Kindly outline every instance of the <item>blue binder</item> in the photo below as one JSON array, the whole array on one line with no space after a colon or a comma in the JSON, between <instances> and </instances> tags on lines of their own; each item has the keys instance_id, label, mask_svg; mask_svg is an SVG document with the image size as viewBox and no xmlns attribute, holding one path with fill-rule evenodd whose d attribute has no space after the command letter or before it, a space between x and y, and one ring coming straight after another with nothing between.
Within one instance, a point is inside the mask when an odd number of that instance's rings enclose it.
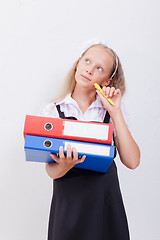
<instances>
[{"instance_id":1,"label":"blue binder","mask_svg":"<svg viewBox=\"0 0 160 240\"><path fill-rule=\"evenodd\" d=\"M30 135L26 135L24 149L25 149L26 157L26 161L41 162L54 162L54 160L50 157L50 153L55 153L56 155L59 151L59 147L63 145L64 153L66 153L66 146L71 143L71 147L75 147L78 152L79 156L87 155L86 156L86 158L83 163L78 163L73 167L91 170L105 173L108 169L112 162L114 157L115 146L102 144L93 143L77 141L63 139L51 138Z\"/></svg>"}]
</instances>

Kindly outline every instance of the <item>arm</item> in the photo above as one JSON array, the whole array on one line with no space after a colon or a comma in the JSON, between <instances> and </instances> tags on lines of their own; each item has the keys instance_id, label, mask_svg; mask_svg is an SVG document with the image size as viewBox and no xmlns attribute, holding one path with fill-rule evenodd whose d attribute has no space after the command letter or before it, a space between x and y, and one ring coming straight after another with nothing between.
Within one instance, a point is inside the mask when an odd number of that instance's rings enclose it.
<instances>
[{"instance_id":1,"label":"arm","mask_svg":"<svg viewBox=\"0 0 160 240\"><path fill-rule=\"evenodd\" d=\"M114 124L116 133L115 141L118 151L121 160L123 164L127 167L131 169L134 169L139 165L140 161L140 152L139 148L133 138L127 127L125 122L120 108L121 94L120 90L119 89L115 90L115 88L103 87L103 91L106 96L111 98L115 104L115 106L111 106L105 98L97 91L97 93L101 99L102 102L105 108L108 110Z\"/></svg>"},{"instance_id":2,"label":"arm","mask_svg":"<svg viewBox=\"0 0 160 240\"><path fill-rule=\"evenodd\" d=\"M46 169L47 173L52 179L56 179L64 176L70 169L74 167L75 164L80 163L84 161L86 156L84 156L80 159L78 159L78 153L75 148L72 148L71 150L71 146L69 145L67 145L67 152L66 157L64 154L62 145L59 149L59 157L58 157L54 154L50 154L51 156L56 162L50 163L46 163ZM73 158L72 156L72 152L73 150Z\"/></svg>"},{"instance_id":3,"label":"arm","mask_svg":"<svg viewBox=\"0 0 160 240\"><path fill-rule=\"evenodd\" d=\"M127 167L131 169L134 169L139 165L140 161L140 151L137 145L127 127L122 114L121 110L114 116L113 121L113 123L115 127L116 135L115 139L115 143L117 147L120 158L123 164Z\"/></svg>"}]
</instances>

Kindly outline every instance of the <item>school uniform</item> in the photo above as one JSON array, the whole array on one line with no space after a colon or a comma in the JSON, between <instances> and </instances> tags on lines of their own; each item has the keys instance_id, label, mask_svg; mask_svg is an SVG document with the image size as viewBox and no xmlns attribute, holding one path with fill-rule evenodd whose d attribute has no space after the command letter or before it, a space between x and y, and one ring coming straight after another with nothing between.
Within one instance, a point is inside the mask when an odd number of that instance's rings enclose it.
<instances>
[{"instance_id":1,"label":"school uniform","mask_svg":"<svg viewBox=\"0 0 160 240\"><path fill-rule=\"evenodd\" d=\"M106 173L101 173L94 171L76 168L70 169L63 177L53 180L53 195L51 204L48 228L48 240L121 240L129 240L129 232L126 214L121 194L115 161L114 160ZM57 117L69 119L73 119L83 121L94 121L108 123L113 123L109 115L109 114L103 106L98 96L96 96L96 100L91 105L84 114L80 110L76 101L71 98L71 94L68 94L64 100L56 104L52 103L49 103L43 106L40 115L50 117ZM126 121L126 114L124 108L122 112ZM116 135L115 129L113 134Z\"/></svg>"}]
</instances>

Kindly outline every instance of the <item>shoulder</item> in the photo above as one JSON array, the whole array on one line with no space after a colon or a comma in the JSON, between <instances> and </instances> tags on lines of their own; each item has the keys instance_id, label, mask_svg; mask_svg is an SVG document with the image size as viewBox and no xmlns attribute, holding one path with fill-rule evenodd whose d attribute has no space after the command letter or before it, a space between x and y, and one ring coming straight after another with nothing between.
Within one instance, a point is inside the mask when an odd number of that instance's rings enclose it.
<instances>
[{"instance_id":1,"label":"shoulder","mask_svg":"<svg viewBox=\"0 0 160 240\"><path fill-rule=\"evenodd\" d=\"M44 103L40 106L39 115L39 116L50 117L55 117L53 118L59 117L56 106L55 102L46 102L48 103Z\"/></svg>"}]
</instances>

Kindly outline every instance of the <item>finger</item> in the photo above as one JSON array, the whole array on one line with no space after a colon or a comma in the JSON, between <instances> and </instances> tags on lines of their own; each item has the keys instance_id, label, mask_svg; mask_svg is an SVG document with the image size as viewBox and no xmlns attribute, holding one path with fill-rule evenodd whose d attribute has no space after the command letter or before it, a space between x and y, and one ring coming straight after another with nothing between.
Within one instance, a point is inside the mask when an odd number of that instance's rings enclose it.
<instances>
[{"instance_id":1,"label":"finger","mask_svg":"<svg viewBox=\"0 0 160 240\"><path fill-rule=\"evenodd\" d=\"M109 97L112 97L115 91L115 88L113 87L111 87L109 95Z\"/></svg>"},{"instance_id":2,"label":"finger","mask_svg":"<svg viewBox=\"0 0 160 240\"><path fill-rule=\"evenodd\" d=\"M108 97L109 97L110 91L110 87L107 87L106 90L106 94L104 94Z\"/></svg>"},{"instance_id":3,"label":"finger","mask_svg":"<svg viewBox=\"0 0 160 240\"><path fill-rule=\"evenodd\" d=\"M102 102L102 103L107 102L108 104L108 102L102 94L97 90L96 89L97 93L97 94Z\"/></svg>"},{"instance_id":4,"label":"finger","mask_svg":"<svg viewBox=\"0 0 160 240\"><path fill-rule=\"evenodd\" d=\"M67 146L67 157L70 158L72 157L72 153L71 146L69 143Z\"/></svg>"},{"instance_id":5,"label":"finger","mask_svg":"<svg viewBox=\"0 0 160 240\"><path fill-rule=\"evenodd\" d=\"M60 146L59 151L59 157L61 158L65 158L65 156L63 150L63 146Z\"/></svg>"},{"instance_id":6,"label":"finger","mask_svg":"<svg viewBox=\"0 0 160 240\"><path fill-rule=\"evenodd\" d=\"M78 159L78 153L75 147L72 148L73 154L73 159L76 160Z\"/></svg>"},{"instance_id":7,"label":"finger","mask_svg":"<svg viewBox=\"0 0 160 240\"><path fill-rule=\"evenodd\" d=\"M58 164L59 162L59 158L55 155L57 154L50 153L51 158L57 162Z\"/></svg>"},{"instance_id":8,"label":"finger","mask_svg":"<svg viewBox=\"0 0 160 240\"><path fill-rule=\"evenodd\" d=\"M96 90L98 96L99 96L101 100L105 98L104 97L100 92L99 90Z\"/></svg>"},{"instance_id":9,"label":"finger","mask_svg":"<svg viewBox=\"0 0 160 240\"><path fill-rule=\"evenodd\" d=\"M103 92L106 96L106 91L107 87L105 85L102 89Z\"/></svg>"},{"instance_id":10,"label":"finger","mask_svg":"<svg viewBox=\"0 0 160 240\"><path fill-rule=\"evenodd\" d=\"M114 93L114 95L120 95L121 93L120 89L116 89Z\"/></svg>"},{"instance_id":11,"label":"finger","mask_svg":"<svg viewBox=\"0 0 160 240\"><path fill-rule=\"evenodd\" d=\"M77 161L80 163L84 162L85 158L86 160L86 155L83 155L81 159Z\"/></svg>"}]
</instances>

